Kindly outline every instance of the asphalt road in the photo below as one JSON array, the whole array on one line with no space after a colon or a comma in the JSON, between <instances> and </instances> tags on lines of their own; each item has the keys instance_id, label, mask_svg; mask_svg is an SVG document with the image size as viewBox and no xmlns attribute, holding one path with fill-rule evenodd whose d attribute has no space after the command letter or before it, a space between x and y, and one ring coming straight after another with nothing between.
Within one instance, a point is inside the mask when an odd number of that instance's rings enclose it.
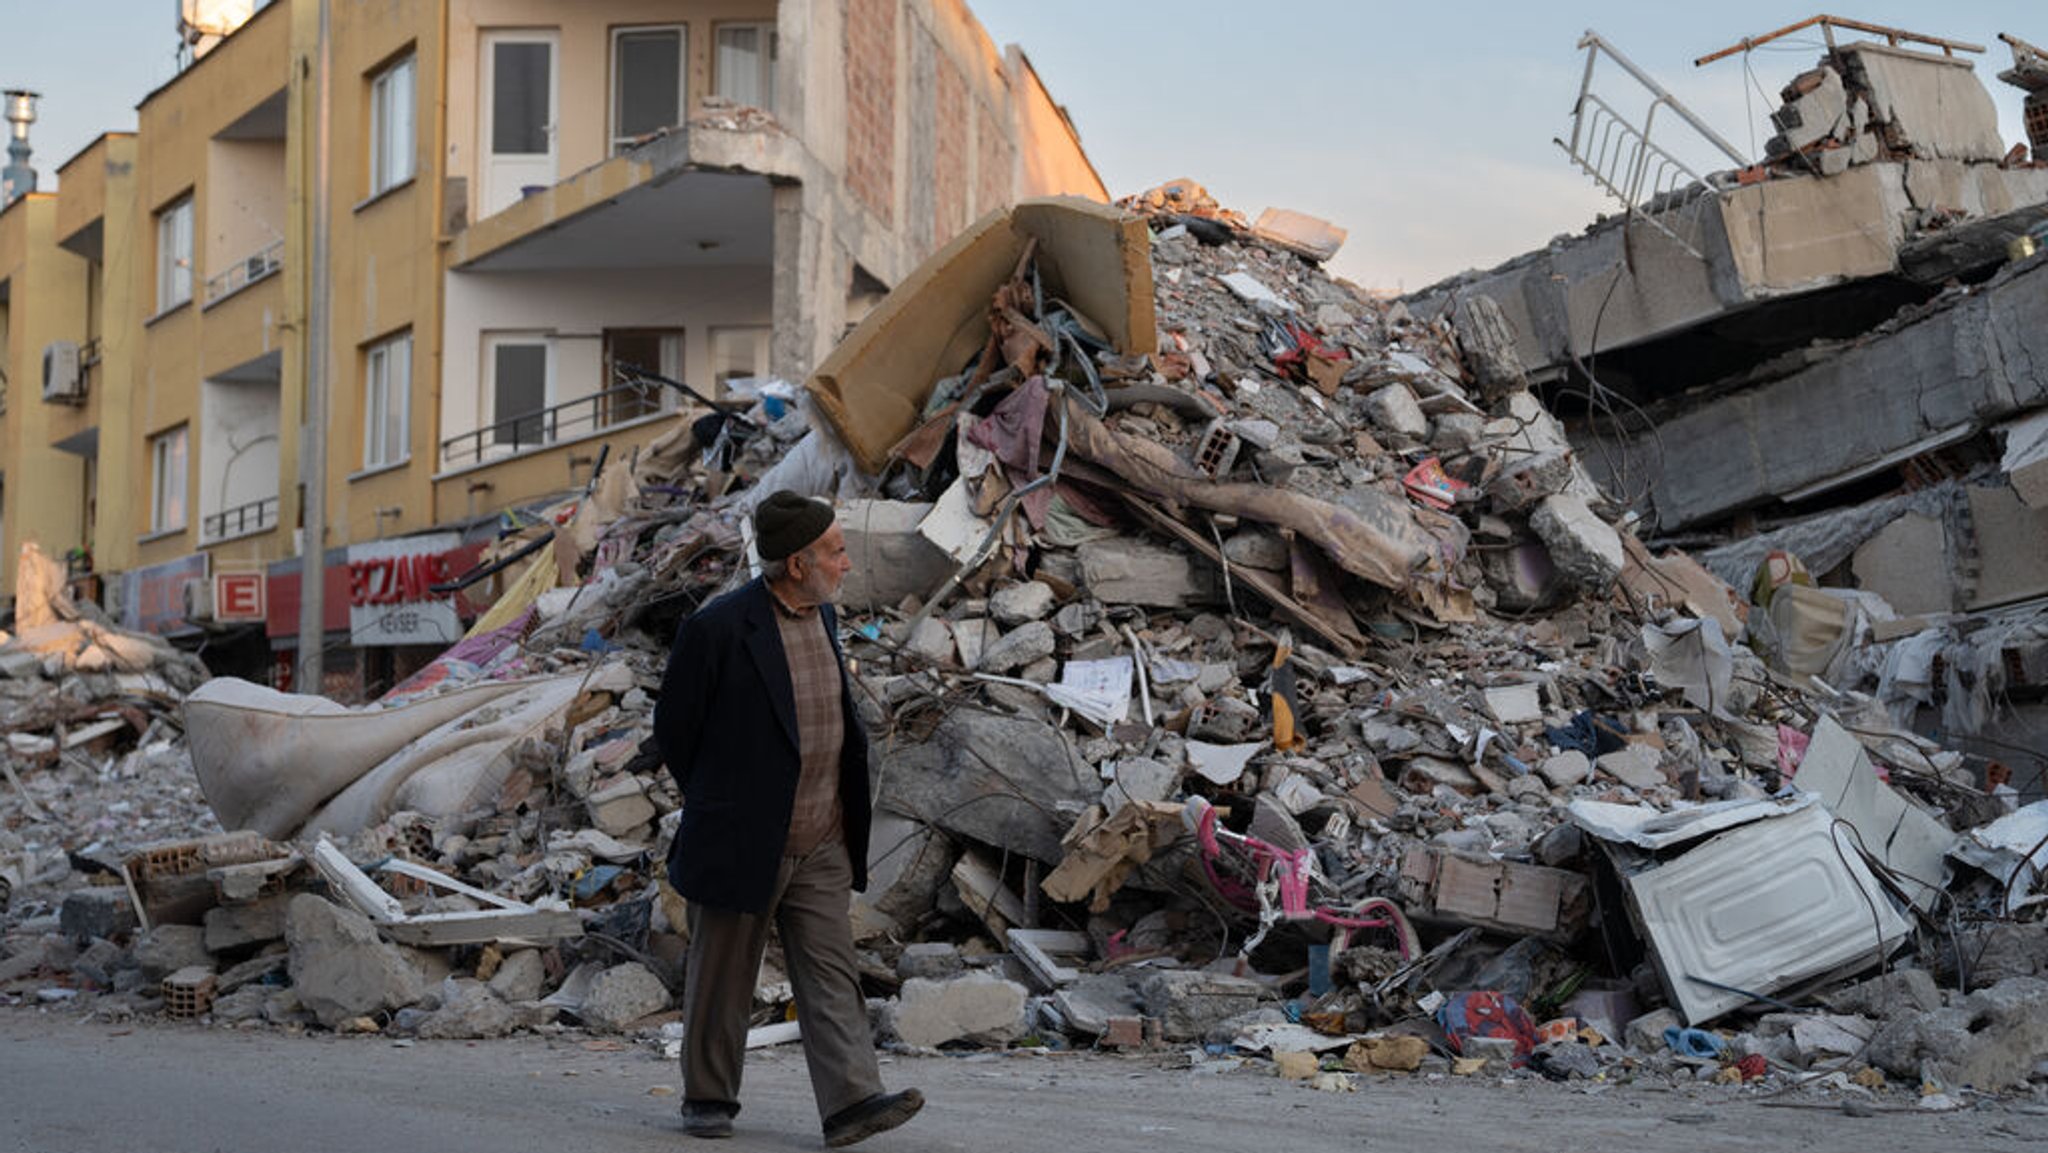
<instances>
[{"instance_id":1,"label":"asphalt road","mask_svg":"<svg viewBox=\"0 0 2048 1153\"><path fill-rule=\"evenodd\" d=\"M20 1009L0 1011L0 1150L57 1153L508 1153L533 1149L628 1153L698 1147L679 1131L676 1066L649 1048L566 1035L468 1043L215 1030L188 1024L113 1024ZM1855 1118L1813 1099L1814 1108L1768 1108L1724 1087L1669 1089L1401 1077L1375 1079L1354 1093L1324 1093L1259 1072L1195 1073L1161 1057L985 1055L885 1059L889 1086L919 1085L931 1101L912 1124L859 1147L890 1151L1268 1153L1344 1150L1682 1151L1951 1149L1987 1153L2040 1149L2048 1105L2014 1102L1941 1115L1909 1111ZM823 1148L802 1062L794 1046L751 1055L737 1138L701 1146L706 1153Z\"/></svg>"}]
</instances>

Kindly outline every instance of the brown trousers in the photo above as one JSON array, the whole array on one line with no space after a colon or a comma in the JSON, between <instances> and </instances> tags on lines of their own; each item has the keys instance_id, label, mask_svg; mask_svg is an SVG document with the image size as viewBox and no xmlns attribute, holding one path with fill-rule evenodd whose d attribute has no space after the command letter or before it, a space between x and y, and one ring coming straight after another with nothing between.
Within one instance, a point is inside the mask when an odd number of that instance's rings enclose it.
<instances>
[{"instance_id":1,"label":"brown trousers","mask_svg":"<svg viewBox=\"0 0 2048 1153\"><path fill-rule=\"evenodd\" d=\"M801 1026L801 1039L821 1120L881 1092L882 1085L850 930L851 871L845 847L836 837L803 856L784 858L767 913L749 914L691 904L688 910L690 936L685 996L687 1018L682 1071L686 1101L724 1103L737 1108L752 998L771 923L780 935Z\"/></svg>"}]
</instances>

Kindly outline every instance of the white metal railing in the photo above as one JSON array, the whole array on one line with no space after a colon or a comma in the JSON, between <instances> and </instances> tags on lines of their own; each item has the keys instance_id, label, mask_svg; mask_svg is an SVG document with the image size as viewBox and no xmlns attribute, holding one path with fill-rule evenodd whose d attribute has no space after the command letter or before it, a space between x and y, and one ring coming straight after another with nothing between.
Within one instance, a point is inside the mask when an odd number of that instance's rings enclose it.
<instances>
[{"instance_id":1,"label":"white metal railing","mask_svg":"<svg viewBox=\"0 0 2048 1153\"><path fill-rule=\"evenodd\" d=\"M205 302L210 305L279 270L282 266L284 241L280 238L243 260L233 263L225 270L207 280Z\"/></svg>"},{"instance_id":2,"label":"white metal railing","mask_svg":"<svg viewBox=\"0 0 2048 1153\"><path fill-rule=\"evenodd\" d=\"M1589 29L1577 45L1587 53L1580 93L1574 105L1572 139L1555 141L1599 186L1622 203L1632 218L1645 220L1696 256L1701 255L1695 245L1672 227L1687 190L1715 188L1715 182L1698 174L1650 138L1659 107L1667 107L1741 170L1750 164L1744 156L1602 37ZM1595 65L1603 53L1635 80L1650 97L1639 126L1592 90Z\"/></svg>"}]
</instances>

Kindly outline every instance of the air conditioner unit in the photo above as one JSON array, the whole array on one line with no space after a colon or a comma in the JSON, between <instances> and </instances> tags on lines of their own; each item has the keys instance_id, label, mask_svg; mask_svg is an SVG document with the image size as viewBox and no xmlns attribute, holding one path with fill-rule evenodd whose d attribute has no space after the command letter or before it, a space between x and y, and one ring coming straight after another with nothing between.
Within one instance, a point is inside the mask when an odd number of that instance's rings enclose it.
<instances>
[{"instance_id":1,"label":"air conditioner unit","mask_svg":"<svg viewBox=\"0 0 2048 1153\"><path fill-rule=\"evenodd\" d=\"M42 363L43 383L42 393L45 402L71 404L83 403L85 396L84 378L81 370L79 344L68 341L55 341L45 346Z\"/></svg>"},{"instance_id":2,"label":"air conditioner unit","mask_svg":"<svg viewBox=\"0 0 2048 1153\"><path fill-rule=\"evenodd\" d=\"M192 580L183 585L183 616L188 622L197 624L211 621L214 617L213 592L210 581Z\"/></svg>"}]
</instances>

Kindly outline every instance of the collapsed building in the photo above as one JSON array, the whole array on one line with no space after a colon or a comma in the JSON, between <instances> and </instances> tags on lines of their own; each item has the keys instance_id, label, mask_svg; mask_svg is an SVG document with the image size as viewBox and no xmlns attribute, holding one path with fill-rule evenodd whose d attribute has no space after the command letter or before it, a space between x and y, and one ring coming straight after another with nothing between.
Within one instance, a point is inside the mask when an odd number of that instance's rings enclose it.
<instances>
[{"instance_id":1,"label":"collapsed building","mask_svg":"<svg viewBox=\"0 0 2048 1153\"><path fill-rule=\"evenodd\" d=\"M1557 1080L1761 1083L1845 1100L1888 1092L1939 1109L2038 1081L2048 998L2040 888L2048 804L2009 805L1974 758L1916 730L1813 617L1839 603L1781 548L1732 582L1675 548L1541 399L1552 379L1501 303L1380 300L1322 271L1343 232L1284 211L1249 222L1182 180L1111 206L1037 199L982 218L912 271L808 377L680 412L650 445L599 466L584 492L512 525L456 583L491 607L460 642L377 702L353 709L224 677L195 684L174 659L52 592L30 592L46 619L0 646L11 761L0 809L0 999L85 1012L450 1038L578 1027L675 1047L687 919L660 871L682 802L648 741L662 664L678 619L751 575L748 508L784 487L837 500L855 567L841 621L878 778L870 887L851 912L884 1042L910 1051L981 1046L1172 1047L1207 1066L1253 1066L1337 1091L1375 1074L1530 1070ZM786 1043L803 1028L774 950L758 981L752 1044Z\"/></svg>"},{"instance_id":2,"label":"collapsed building","mask_svg":"<svg viewBox=\"0 0 2048 1153\"><path fill-rule=\"evenodd\" d=\"M2004 147L1992 99L1968 58L1982 47L1821 17L1829 45L1819 63L1786 85L1763 160L1694 179L1690 171L1614 216L1488 272L1469 273L1421 292L1411 303L1422 315L1496 313L1506 350L1565 417L1586 464L1607 491L1628 502L1646 539L1685 545L1722 578L1742 585L1770 550L1793 552L1822 584L1857 588L1883 600L1862 628L1842 612L1826 627L1869 666L1892 669L1885 691L1901 720L1919 714L1961 747L2007 763L2023 787L2038 788L2048 716L2040 704L2048 663L2039 608L2048 591L2048 455L2041 414L2048 398L2048 150L2048 62L2025 40L2006 34L2015 64L1999 78L2025 91L2029 144ZM1590 61L1613 53L1593 36L1572 157L1599 175L1603 141L1620 132L1628 155L1665 156L1655 140L1637 145L1599 96ZM1835 40L1841 28L1874 32L1878 40ZM1619 194L1651 192L1609 182Z\"/></svg>"}]
</instances>

